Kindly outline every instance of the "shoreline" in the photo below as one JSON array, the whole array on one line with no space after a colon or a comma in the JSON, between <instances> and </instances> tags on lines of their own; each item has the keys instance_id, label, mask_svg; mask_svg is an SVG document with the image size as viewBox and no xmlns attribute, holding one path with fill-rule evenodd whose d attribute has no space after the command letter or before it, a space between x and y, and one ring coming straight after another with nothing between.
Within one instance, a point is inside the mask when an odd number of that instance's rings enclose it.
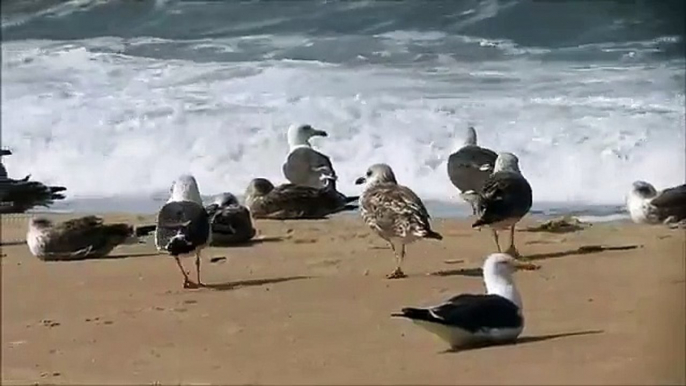
<instances>
[{"instance_id":1,"label":"shoreline","mask_svg":"<svg viewBox=\"0 0 686 386\"><path fill-rule=\"evenodd\" d=\"M155 214L166 201L166 198L116 197L94 198L81 198L58 201L49 208L35 208L27 212L27 214L93 214L98 213L107 215L123 213L137 215L148 215ZM545 220L566 215L573 216L584 222L594 222L621 221L630 218L623 204L588 204L576 202L535 202L527 217L541 220ZM452 200L423 200L433 219L468 219L472 216L471 207L458 198ZM334 216L344 216L357 215L356 211L340 213ZM203 201L207 204L211 201L212 196L203 196ZM239 202L242 202L242 196L238 196Z\"/></svg>"}]
</instances>

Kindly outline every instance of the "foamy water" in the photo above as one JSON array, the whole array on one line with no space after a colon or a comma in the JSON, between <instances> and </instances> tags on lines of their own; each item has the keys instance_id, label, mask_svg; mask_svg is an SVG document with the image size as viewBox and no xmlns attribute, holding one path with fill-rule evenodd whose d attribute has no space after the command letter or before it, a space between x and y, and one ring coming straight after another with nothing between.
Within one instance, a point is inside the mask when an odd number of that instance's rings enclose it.
<instances>
[{"instance_id":1,"label":"foamy water","mask_svg":"<svg viewBox=\"0 0 686 386\"><path fill-rule=\"evenodd\" d=\"M204 196L230 190L241 195L249 180L259 176L282 182L281 166L288 151L285 132L290 123L308 123L329 133L329 137L313 139L314 146L330 156L340 177L339 188L350 195L359 190L352 183L373 162L389 162L401 183L409 186L427 200L456 201L456 192L447 177L445 164L450 153L459 146L465 126L475 124L481 145L519 155L522 170L532 185L536 204L567 202L590 205L620 205L633 180L648 180L659 188L684 183L684 163L684 58L655 58L661 47L679 40L673 36L562 47L521 46L510 40L457 34L440 31L404 29L377 33L355 33L321 36L298 33L231 34L208 37L169 38L148 36L101 36L67 40L15 39L2 43L2 143L15 153L2 159L12 177L31 173L35 179L68 187L68 198L128 196L147 198L166 193L173 179L182 173L194 173ZM3 30L26 25L28 19L3 20ZM485 9L463 16L474 23L488 16ZM168 13L188 11L161 4ZM280 21L263 22L260 31Z\"/></svg>"}]
</instances>

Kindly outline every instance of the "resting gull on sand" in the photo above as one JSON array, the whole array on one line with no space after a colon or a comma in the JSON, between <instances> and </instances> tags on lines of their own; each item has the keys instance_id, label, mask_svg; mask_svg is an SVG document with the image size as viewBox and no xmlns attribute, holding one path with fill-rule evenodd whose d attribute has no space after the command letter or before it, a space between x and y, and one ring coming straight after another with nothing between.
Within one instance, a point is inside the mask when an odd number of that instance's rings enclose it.
<instances>
[{"instance_id":1,"label":"resting gull on sand","mask_svg":"<svg viewBox=\"0 0 686 386\"><path fill-rule=\"evenodd\" d=\"M477 214L477 207L478 193L480 193L486 180L490 175L493 169L497 155L494 151L477 145L477 135L474 127L470 126L467 131L463 146L449 156L447 164L447 172L451 182L461 192L460 196L472 206L473 214Z\"/></svg>"},{"instance_id":2,"label":"resting gull on sand","mask_svg":"<svg viewBox=\"0 0 686 386\"><path fill-rule=\"evenodd\" d=\"M203 285L200 278L201 251L210 244L212 235L209 216L203 206L197 183L194 177L190 175L182 175L173 184L170 198L160 210L157 217L157 229L155 235L155 243L158 250L167 252L174 257L184 279L184 288L196 288ZM195 261L197 277L197 283L192 282L181 264L180 257L186 257L195 255Z\"/></svg>"},{"instance_id":3,"label":"resting gull on sand","mask_svg":"<svg viewBox=\"0 0 686 386\"><path fill-rule=\"evenodd\" d=\"M226 192L215 197L214 202L205 208L211 221L212 239L211 245L222 246L243 243L248 241L254 237L256 233L249 210L245 206L240 205L236 197L232 193Z\"/></svg>"},{"instance_id":4,"label":"resting gull on sand","mask_svg":"<svg viewBox=\"0 0 686 386\"><path fill-rule=\"evenodd\" d=\"M335 182L322 188L316 188L293 184L283 184L275 187L270 181L264 178L256 178L251 181L246 190L245 197L245 202L253 217L257 219L320 219L339 212L358 209L356 205L350 203L357 201L360 197L347 197L335 189Z\"/></svg>"},{"instance_id":5,"label":"resting gull on sand","mask_svg":"<svg viewBox=\"0 0 686 386\"><path fill-rule=\"evenodd\" d=\"M524 329L524 319L522 313L522 301L513 279L513 273L517 270L535 270L541 268L537 265L517 261L507 254L497 253L488 256L483 265L483 279L486 289L486 294L461 294L453 297L441 304L428 308L403 308L400 313L395 313L391 316L408 318L449 344L453 350L478 345L503 343L515 341Z\"/></svg>"},{"instance_id":6,"label":"resting gull on sand","mask_svg":"<svg viewBox=\"0 0 686 386\"><path fill-rule=\"evenodd\" d=\"M364 177L358 178L354 183L358 185L367 183L360 198L360 208L361 215L366 224L378 235L389 243L396 259L396 269L386 277L391 279L407 277L401 267L405 254L405 246L419 239L431 239L442 240L442 235L432 230L429 222L430 216L421 199L409 188L398 184L390 166L386 164L375 164L369 167ZM400 247L399 254L396 246Z\"/></svg>"},{"instance_id":7,"label":"resting gull on sand","mask_svg":"<svg viewBox=\"0 0 686 386\"><path fill-rule=\"evenodd\" d=\"M686 227L686 184L681 185L663 190L659 192L650 183L643 181L637 181L632 184L632 189L629 193L627 199L627 208L630 214L632 221L636 223L653 224L666 224L677 227Z\"/></svg>"},{"instance_id":8,"label":"resting gull on sand","mask_svg":"<svg viewBox=\"0 0 686 386\"><path fill-rule=\"evenodd\" d=\"M515 246L514 239L515 224L529 211L532 205L532 189L528 182L522 175L518 165L518 159L514 154L505 152L499 154L496 160L493 174L485 181L482 191L478 197L478 212L479 218L473 223L472 228L487 225L491 228L497 247L498 252L501 252L497 231L510 228L510 245L506 253L519 258L520 256Z\"/></svg>"},{"instance_id":9,"label":"resting gull on sand","mask_svg":"<svg viewBox=\"0 0 686 386\"><path fill-rule=\"evenodd\" d=\"M103 219L95 216L86 216L80 218L69 220L56 225L47 218L35 217L30 220L26 239L30 252L35 256L44 261L62 261L103 258L109 254L115 247L125 244L136 244L140 242L139 237L144 236L152 232L156 226L143 226L137 227L124 223L104 224Z\"/></svg>"},{"instance_id":10,"label":"resting gull on sand","mask_svg":"<svg viewBox=\"0 0 686 386\"><path fill-rule=\"evenodd\" d=\"M289 127L287 136L290 151L282 168L285 178L293 184L318 188L323 188L332 181L336 181L337 177L329 157L311 148L309 139L314 136L318 136L327 137L328 135L324 130L316 130L311 126L306 124L304 125L293 125Z\"/></svg>"}]
</instances>

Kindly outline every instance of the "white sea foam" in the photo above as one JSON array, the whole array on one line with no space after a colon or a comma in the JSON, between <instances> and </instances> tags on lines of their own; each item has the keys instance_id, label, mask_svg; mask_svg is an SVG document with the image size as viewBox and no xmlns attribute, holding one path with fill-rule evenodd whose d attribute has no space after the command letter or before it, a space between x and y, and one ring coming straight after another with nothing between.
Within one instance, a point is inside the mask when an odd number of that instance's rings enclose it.
<instances>
[{"instance_id":1,"label":"white sea foam","mask_svg":"<svg viewBox=\"0 0 686 386\"><path fill-rule=\"evenodd\" d=\"M3 144L15 153L3 160L12 176L31 174L38 180L67 186L69 196L151 195L168 189L174 178L187 171L196 175L203 195L229 190L241 194L250 179L259 176L282 182L281 165L287 152L285 132L289 124L306 122L329 132L329 138L314 139L314 146L330 155L340 177L339 188L349 194L358 190L352 183L373 162L390 162L400 182L409 186L426 199L449 200L456 194L446 175L445 163L468 122L476 125L480 143L498 151L511 151L519 156L522 170L533 186L536 201L570 201L603 204L621 203L632 181L644 178L660 188L684 182L684 118L683 63L594 67L571 63L515 59L506 61L458 62L445 55L432 66L385 66L370 64L347 65L301 60L267 60L234 62L175 60L130 55L124 50L132 44L169 44L173 42L104 38L66 43L39 41L3 42L2 109ZM211 45L228 53L240 52L243 42L198 40L194 46ZM273 42L286 50L306 41L303 37L285 36ZM423 34L419 41L441 39L439 35ZM417 40L399 33L385 38ZM271 40L262 36L259 45ZM265 48L265 57L275 56Z\"/></svg>"}]
</instances>

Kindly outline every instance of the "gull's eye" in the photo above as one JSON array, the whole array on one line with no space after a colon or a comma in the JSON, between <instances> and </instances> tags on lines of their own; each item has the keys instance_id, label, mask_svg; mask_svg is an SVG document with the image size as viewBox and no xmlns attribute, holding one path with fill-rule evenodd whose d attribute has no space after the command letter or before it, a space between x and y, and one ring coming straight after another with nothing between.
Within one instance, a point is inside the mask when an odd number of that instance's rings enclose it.
<instances>
[{"instance_id":1,"label":"gull's eye","mask_svg":"<svg viewBox=\"0 0 686 386\"><path fill-rule=\"evenodd\" d=\"M371 171L367 171L366 174L367 177L369 177L373 174L372 173Z\"/></svg>"}]
</instances>

